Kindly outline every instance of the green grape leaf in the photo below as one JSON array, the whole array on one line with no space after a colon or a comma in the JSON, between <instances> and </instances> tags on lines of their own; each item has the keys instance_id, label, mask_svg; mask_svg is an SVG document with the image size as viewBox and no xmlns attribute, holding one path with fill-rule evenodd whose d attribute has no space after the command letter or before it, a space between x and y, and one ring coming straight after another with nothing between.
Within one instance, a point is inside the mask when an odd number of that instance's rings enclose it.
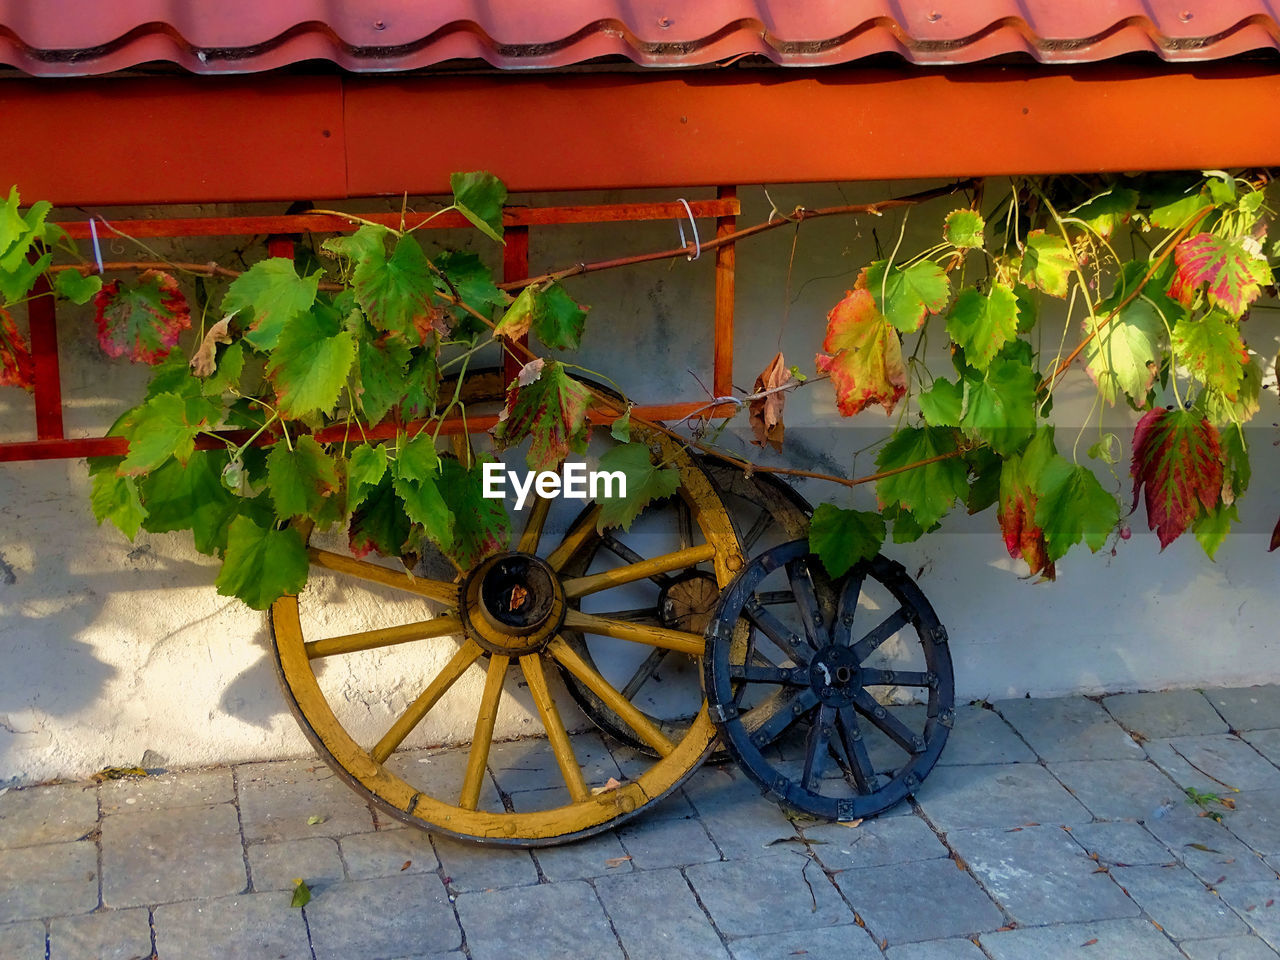
<instances>
[{"instance_id":1,"label":"green grape leaf","mask_svg":"<svg viewBox=\"0 0 1280 960\"><path fill-rule=\"evenodd\" d=\"M502 208L507 198L507 188L501 180L488 172L477 171L451 174L450 182L454 197L454 206L474 225L488 236L498 242L503 242Z\"/></svg>"},{"instance_id":2,"label":"green grape leaf","mask_svg":"<svg viewBox=\"0 0 1280 960\"><path fill-rule=\"evenodd\" d=\"M172 457L185 464L193 454L195 437L203 430L210 428L221 407L202 398L184 398L173 393L163 393L151 398L129 413L125 433L128 438L128 452L119 468L121 475L135 475L151 471Z\"/></svg>"},{"instance_id":3,"label":"green grape leaf","mask_svg":"<svg viewBox=\"0 0 1280 960\"><path fill-rule=\"evenodd\" d=\"M929 390L920 394L917 398L922 413L928 425L936 427L959 427L963 409L964 399L964 388L962 384L952 382L944 378L936 378Z\"/></svg>"},{"instance_id":4,"label":"green grape leaf","mask_svg":"<svg viewBox=\"0 0 1280 960\"><path fill-rule=\"evenodd\" d=\"M1207 233L1199 233L1184 240L1174 249L1175 277L1170 292L1173 297L1188 305L1200 285L1207 285L1208 301L1234 317L1239 317L1260 294L1261 287L1272 282L1271 268L1262 257L1258 243L1253 237L1222 237Z\"/></svg>"},{"instance_id":5,"label":"green grape leaf","mask_svg":"<svg viewBox=\"0 0 1280 960\"><path fill-rule=\"evenodd\" d=\"M1037 300L1030 288L1022 283L1017 283L1013 288L1016 303L1017 317L1017 334L1027 333L1034 329L1038 320L1038 307Z\"/></svg>"},{"instance_id":6,"label":"green grape leaf","mask_svg":"<svg viewBox=\"0 0 1280 960\"><path fill-rule=\"evenodd\" d=\"M985 221L975 209L958 209L950 212L945 219L943 234L945 240L960 250L982 249L984 245L984 237Z\"/></svg>"},{"instance_id":7,"label":"green grape leaf","mask_svg":"<svg viewBox=\"0 0 1280 960\"><path fill-rule=\"evenodd\" d=\"M0 294L7 305L13 305L25 299L32 289L37 279L52 264L52 253L46 253L33 263L22 258L12 269L0 269Z\"/></svg>"},{"instance_id":8,"label":"green grape leaf","mask_svg":"<svg viewBox=\"0 0 1280 960\"><path fill-rule=\"evenodd\" d=\"M1198 213L1212 204L1201 183L1192 184L1194 191L1170 188L1147 194L1153 203L1149 217L1150 222L1153 226L1163 229L1177 229L1182 227Z\"/></svg>"},{"instance_id":9,"label":"green grape leaf","mask_svg":"<svg viewBox=\"0 0 1280 960\"><path fill-rule=\"evenodd\" d=\"M267 477L270 494L278 517L282 520L303 516L321 521L334 518L334 506L341 487L337 466L333 459L312 436L304 434L297 437L291 450L284 442L273 445L267 457Z\"/></svg>"},{"instance_id":10,"label":"green grape leaf","mask_svg":"<svg viewBox=\"0 0 1280 960\"><path fill-rule=\"evenodd\" d=\"M822 349L827 352L816 354L815 363L818 372L829 374L836 396L838 410L844 416L853 416L870 404L879 403L889 415L907 390L907 380L898 332L878 311L871 293L865 289L854 289L829 312L827 329Z\"/></svg>"},{"instance_id":11,"label":"green grape leaf","mask_svg":"<svg viewBox=\"0 0 1280 960\"><path fill-rule=\"evenodd\" d=\"M1054 297L1065 297L1068 291L1068 281L1076 266L1075 256L1061 235L1047 233L1043 230L1033 230L1028 234L1022 262L1022 279L1028 285Z\"/></svg>"},{"instance_id":12,"label":"green grape leaf","mask_svg":"<svg viewBox=\"0 0 1280 960\"><path fill-rule=\"evenodd\" d=\"M1139 199L1138 193L1131 189L1114 185L1112 188L1090 199L1072 210L1070 215L1083 222L1093 231L1103 238L1109 238L1116 228L1128 222L1136 211Z\"/></svg>"},{"instance_id":13,"label":"green grape leaf","mask_svg":"<svg viewBox=\"0 0 1280 960\"><path fill-rule=\"evenodd\" d=\"M95 297L95 322L101 347L110 357L128 356L131 360L154 365L166 358L182 332L190 327L189 307L174 278L166 273L149 269L139 277L136 286L127 287L116 281L105 284Z\"/></svg>"},{"instance_id":14,"label":"green grape leaf","mask_svg":"<svg viewBox=\"0 0 1280 960\"><path fill-rule=\"evenodd\" d=\"M292 320L307 313L316 301L321 272L317 271L306 277L299 277L292 259L275 257L257 263L231 283L222 302L223 313L230 316L247 313L249 317L244 337L256 350L267 351L275 348L283 331Z\"/></svg>"},{"instance_id":15,"label":"green grape leaf","mask_svg":"<svg viewBox=\"0 0 1280 960\"><path fill-rule=\"evenodd\" d=\"M195 451L185 466L175 460L168 461L140 480L139 490L147 515L141 526L152 533L191 529L197 551L212 556L226 549L228 526L239 511L241 500L222 483L222 473L230 459L227 451Z\"/></svg>"},{"instance_id":16,"label":"green grape leaf","mask_svg":"<svg viewBox=\"0 0 1280 960\"><path fill-rule=\"evenodd\" d=\"M1113 405L1121 393L1128 395L1135 403L1143 404L1159 367L1160 357L1159 345L1164 328L1164 323L1152 303L1144 299L1135 299L1123 308L1107 323L1099 328L1096 336L1085 346L1086 369L1106 404ZM1084 320L1085 334L1091 331L1091 320ZM1107 315L1099 312L1099 321Z\"/></svg>"},{"instance_id":17,"label":"green grape leaf","mask_svg":"<svg viewBox=\"0 0 1280 960\"><path fill-rule=\"evenodd\" d=\"M1029 366L1017 360L998 360L990 366L981 380L964 380L965 404L960 426L967 436L987 442L997 453L1006 456L1017 452L1035 429L1035 404L1037 376Z\"/></svg>"},{"instance_id":18,"label":"green grape leaf","mask_svg":"<svg viewBox=\"0 0 1280 960\"><path fill-rule=\"evenodd\" d=\"M515 342L527 336L531 327L537 304L537 292L535 286L528 286L523 289L507 309L493 331L494 338L503 338L511 342Z\"/></svg>"},{"instance_id":19,"label":"green grape leaf","mask_svg":"<svg viewBox=\"0 0 1280 960\"><path fill-rule=\"evenodd\" d=\"M984 370L1007 343L1015 339L1018 331L1018 301L1013 291L1004 284L994 283L986 296L972 287L961 292L951 310L946 326L948 334L964 351L966 360L979 371Z\"/></svg>"},{"instance_id":20,"label":"green grape leaf","mask_svg":"<svg viewBox=\"0 0 1280 960\"><path fill-rule=\"evenodd\" d=\"M1229 397L1220 391L1212 388L1205 390L1205 408L1208 418L1217 426L1222 427L1231 424L1248 422L1260 409L1260 399L1262 387L1262 372L1256 360L1251 355L1243 369L1242 377L1234 397Z\"/></svg>"},{"instance_id":21,"label":"green grape leaf","mask_svg":"<svg viewBox=\"0 0 1280 960\"><path fill-rule=\"evenodd\" d=\"M620 442L625 443L630 441L631 425L630 416L631 408L629 405L627 410L613 421L610 428L610 434L612 438Z\"/></svg>"},{"instance_id":22,"label":"green grape leaf","mask_svg":"<svg viewBox=\"0 0 1280 960\"><path fill-rule=\"evenodd\" d=\"M46 217L52 206L47 201L41 201L32 205L24 216L18 209L20 200L17 188L13 187L6 202L0 206L0 294L9 304L26 298L36 279L52 264L52 253L44 253L33 263L27 259L34 242L43 237Z\"/></svg>"},{"instance_id":23,"label":"green grape leaf","mask_svg":"<svg viewBox=\"0 0 1280 960\"><path fill-rule=\"evenodd\" d=\"M845 509L824 502L815 509L810 525L809 538L809 551L817 554L828 574L834 577L841 577L858 562L872 558L878 553L886 535L885 519L878 513Z\"/></svg>"},{"instance_id":24,"label":"green grape leaf","mask_svg":"<svg viewBox=\"0 0 1280 960\"><path fill-rule=\"evenodd\" d=\"M972 449L966 453L965 458L969 473L969 488L965 504L969 514L977 514L998 502L1000 481L1004 460L987 446Z\"/></svg>"},{"instance_id":25,"label":"green grape leaf","mask_svg":"<svg viewBox=\"0 0 1280 960\"><path fill-rule=\"evenodd\" d=\"M290 904L290 908L301 908L306 906L312 899L312 894L310 889L303 879L297 877L294 882L295 884Z\"/></svg>"},{"instance_id":26,"label":"green grape leaf","mask_svg":"<svg viewBox=\"0 0 1280 960\"><path fill-rule=\"evenodd\" d=\"M410 348L399 335L389 335L379 338L362 322L364 330L358 345L358 360L360 375L360 386L357 392L360 408L368 425L375 426L383 420L390 409L403 399L405 392L405 380L411 357Z\"/></svg>"},{"instance_id":27,"label":"green grape leaf","mask_svg":"<svg viewBox=\"0 0 1280 960\"><path fill-rule=\"evenodd\" d=\"M501 420L494 429L494 438L501 450L518 444L528 437L533 438L526 458L529 466L536 471L554 469L572 452L584 452L589 431L586 415L591 399L589 389L569 376L562 364L552 361L544 365L538 379L525 386L514 383L508 388L507 397Z\"/></svg>"},{"instance_id":28,"label":"green grape leaf","mask_svg":"<svg viewBox=\"0 0 1280 960\"><path fill-rule=\"evenodd\" d=\"M1036 520L1039 498L1036 493L1035 484L1047 465L1057 456L1053 441L1052 427L1043 427L1037 431L1024 452L1005 459L999 473L997 518L1010 558L1025 560L1030 574L1050 581L1056 579L1056 568L1050 557L1044 531Z\"/></svg>"},{"instance_id":29,"label":"green grape leaf","mask_svg":"<svg viewBox=\"0 0 1280 960\"><path fill-rule=\"evenodd\" d=\"M1216 559L1216 552L1229 534L1232 522L1239 522L1237 505L1221 503L1196 518L1192 526L1194 535L1208 557L1212 560Z\"/></svg>"},{"instance_id":30,"label":"green grape leaf","mask_svg":"<svg viewBox=\"0 0 1280 960\"><path fill-rule=\"evenodd\" d=\"M321 311L312 311L288 325L282 333L266 367L266 373L274 385L278 400L277 407L283 417L299 418L315 412L332 413L356 358L356 344L352 333Z\"/></svg>"},{"instance_id":31,"label":"green grape leaf","mask_svg":"<svg viewBox=\"0 0 1280 960\"><path fill-rule=\"evenodd\" d=\"M1211 510L1220 502L1223 486L1223 461L1218 431L1208 420L1191 411L1158 408L1147 412L1139 421L1134 432L1132 467L1134 508L1144 491L1149 527L1157 532L1162 550L1185 531L1198 517Z\"/></svg>"},{"instance_id":32,"label":"green grape leaf","mask_svg":"<svg viewBox=\"0 0 1280 960\"><path fill-rule=\"evenodd\" d=\"M873 262L861 272L855 286L869 291L873 296L877 310L902 333L912 333L919 329L928 313L939 313L946 305L950 297L950 282L940 265L925 259L903 269L884 261Z\"/></svg>"},{"instance_id":33,"label":"green grape leaf","mask_svg":"<svg viewBox=\"0 0 1280 960\"><path fill-rule=\"evenodd\" d=\"M83 274L73 268L57 272L54 285L57 294L78 305L85 305L102 289L103 283L101 276Z\"/></svg>"},{"instance_id":34,"label":"green grape leaf","mask_svg":"<svg viewBox=\"0 0 1280 960\"><path fill-rule=\"evenodd\" d=\"M245 362L243 344L238 341L227 346L217 359L214 374L204 381L201 391L206 397L220 397L223 393L236 387L243 372Z\"/></svg>"},{"instance_id":35,"label":"green grape leaf","mask_svg":"<svg viewBox=\"0 0 1280 960\"><path fill-rule=\"evenodd\" d=\"M415 349L403 385L404 393L401 403L401 415L409 421L429 417L436 409L440 378L436 348Z\"/></svg>"},{"instance_id":36,"label":"green grape leaf","mask_svg":"<svg viewBox=\"0 0 1280 960\"><path fill-rule=\"evenodd\" d=\"M460 251L444 251L435 257L434 262L438 270L446 276L462 302L486 317L490 316L493 307L505 307L511 299L494 284L492 273L475 253ZM469 335L481 328L475 317L462 307L454 305L449 309L456 321L458 332ZM449 287L436 277L436 289L449 294Z\"/></svg>"},{"instance_id":37,"label":"green grape leaf","mask_svg":"<svg viewBox=\"0 0 1280 960\"><path fill-rule=\"evenodd\" d=\"M453 518L453 543L446 553L462 570L471 569L488 557L507 550L511 537L511 526L504 500L483 497L483 467L485 462L493 462L493 457L476 457L469 470L457 460L450 457L443 458L440 463L441 470L440 491Z\"/></svg>"},{"instance_id":38,"label":"green grape leaf","mask_svg":"<svg viewBox=\"0 0 1280 960\"><path fill-rule=\"evenodd\" d=\"M917 520L911 512L899 506L893 506L884 508L882 515L887 523L892 523L892 539L895 544L904 544L916 542L927 533L934 531L940 527L940 523L935 523L926 529Z\"/></svg>"},{"instance_id":39,"label":"green grape leaf","mask_svg":"<svg viewBox=\"0 0 1280 960\"><path fill-rule=\"evenodd\" d=\"M1087 467L1070 463L1065 458L1055 455L1034 478L1034 491L1039 500L1035 513L1035 522L1042 528L1050 562L1063 556L1070 547L1083 540L1092 552L1097 552L1104 544L1107 537L1119 521L1119 506L1114 497L1103 488L1093 473Z\"/></svg>"},{"instance_id":40,"label":"green grape leaf","mask_svg":"<svg viewBox=\"0 0 1280 960\"><path fill-rule=\"evenodd\" d=\"M954 430L940 428L902 428L894 434L877 455L876 464L880 471L912 467L877 481L877 496L882 507L900 507L908 511L922 528L932 527L949 511L957 498L963 499L968 492L966 467L960 458L952 455L958 452ZM921 466L912 465L936 457L947 457Z\"/></svg>"},{"instance_id":41,"label":"green grape leaf","mask_svg":"<svg viewBox=\"0 0 1280 960\"><path fill-rule=\"evenodd\" d=\"M526 287L506 311L493 332L494 336L516 341L527 335L531 330L544 345L560 349L579 349L587 311L575 302L560 285L553 283L544 288Z\"/></svg>"},{"instance_id":42,"label":"green grape leaf","mask_svg":"<svg viewBox=\"0 0 1280 960\"><path fill-rule=\"evenodd\" d=\"M97 469L91 468L91 506L96 520L99 525L108 520L122 532L130 541L134 540L147 512L140 499L137 478L129 476L120 476L114 467L108 467L102 464L94 464ZM117 466L123 457L95 458L100 461L110 461Z\"/></svg>"},{"instance_id":43,"label":"green grape leaf","mask_svg":"<svg viewBox=\"0 0 1280 960\"><path fill-rule=\"evenodd\" d=\"M660 467L653 464L651 452L646 443L628 442L617 446L606 452L599 460L599 470L603 472L619 472L626 478L617 497L600 497L598 501L601 508L596 528L602 531L608 527L621 526L625 531L651 502L668 497L675 493L680 484L679 471L673 467Z\"/></svg>"},{"instance_id":44,"label":"green grape leaf","mask_svg":"<svg viewBox=\"0 0 1280 960\"><path fill-rule=\"evenodd\" d=\"M439 313L432 303L435 287L431 267L417 239L407 235L397 239L391 257L387 258L384 243L369 244L357 261L353 275L353 285L357 301L375 328L387 332L398 332L407 339L419 334L419 325L432 326ZM372 230L386 234L385 229L365 225L356 235Z\"/></svg>"},{"instance_id":45,"label":"green grape leaf","mask_svg":"<svg viewBox=\"0 0 1280 960\"><path fill-rule=\"evenodd\" d=\"M164 361L154 367L147 385L145 399L149 399L164 393L172 393L184 398L194 398L202 395L203 382L195 377L180 347L174 349Z\"/></svg>"},{"instance_id":46,"label":"green grape leaf","mask_svg":"<svg viewBox=\"0 0 1280 960\"><path fill-rule=\"evenodd\" d=\"M441 476L440 461L434 447L434 440L428 433L421 433L416 438L400 444L390 470L396 493L404 503L404 508L410 520L422 526L430 538L444 550L449 550L453 543L453 526L454 516L445 502L440 490Z\"/></svg>"},{"instance_id":47,"label":"green grape leaf","mask_svg":"<svg viewBox=\"0 0 1280 960\"><path fill-rule=\"evenodd\" d=\"M0 386L15 386L33 392L35 379L34 361L26 341L19 331L8 311L0 306Z\"/></svg>"},{"instance_id":48,"label":"green grape leaf","mask_svg":"<svg viewBox=\"0 0 1280 960\"><path fill-rule=\"evenodd\" d=\"M298 593L306 583L309 567L307 550L299 531L292 527L281 530L261 526L247 516L237 516L229 527L226 554L216 581L218 595L237 597L255 610L265 610L281 596Z\"/></svg>"},{"instance_id":49,"label":"green grape leaf","mask_svg":"<svg viewBox=\"0 0 1280 960\"><path fill-rule=\"evenodd\" d=\"M372 445L366 442L352 450L347 465L347 490L348 508L354 510L363 502L369 491L378 485L387 471L388 459L385 444Z\"/></svg>"},{"instance_id":50,"label":"green grape leaf","mask_svg":"<svg viewBox=\"0 0 1280 960\"><path fill-rule=\"evenodd\" d=\"M1183 315L1173 327L1172 343L1178 363L1187 369L1193 377L1230 402L1237 400L1246 371L1249 356L1240 337L1238 326L1231 318L1215 309L1198 318Z\"/></svg>"},{"instance_id":51,"label":"green grape leaf","mask_svg":"<svg viewBox=\"0 0 1280 960\"><path fill-rule=\"evenodd\" d=\"M1222 496L1224 502L1231 503L1246 492L1251 480L1252 471L1243 427L1232 424L1219 435L1224 460L1225 480Z\"/></svg>"},{"instance_id":52,"label":"green grape leaf","mask_svg":"<svg viewBox=\"0 0 1280 960\"><path fill-rule=\"evenodd\" d=\"M373 550L385 556L400 556L411 531L411 526L404 503L395 493L393 476L388 471L374 487L364 497L358 508L353 511L349 528L349 543L353 553L358 557L364 557Z\"/></svg>"}]
</instances>

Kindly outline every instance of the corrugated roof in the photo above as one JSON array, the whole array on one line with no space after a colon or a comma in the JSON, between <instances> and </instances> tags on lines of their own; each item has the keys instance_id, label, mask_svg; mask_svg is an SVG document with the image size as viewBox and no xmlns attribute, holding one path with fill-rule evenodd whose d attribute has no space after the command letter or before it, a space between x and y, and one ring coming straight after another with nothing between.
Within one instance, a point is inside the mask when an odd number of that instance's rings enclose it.
<instances>
[{"instance_id":1,"label":"corrugated roof","mask_svg":"<svg viewBox=\"0 0 1280 960\"><path fill-rule=\"evenodd\" d=\"M120 0L108 4L76 0L0 0L0 63L34 76L89 76L168 62L196 74L254 73L310 61L329 61L353 73L411 71L451 64L525 70L559 68L598 60L624 60L646 67L708 66L753 56L787 67L827 66L888 54L919 65L959 64L1012 56L1059 64L1097 61L1142 52L1173 62L1196 62L1280 49L1276 4L1262 0L741 0L553 0L535 4L525 0Z\"/></svg>"}]
</instances>

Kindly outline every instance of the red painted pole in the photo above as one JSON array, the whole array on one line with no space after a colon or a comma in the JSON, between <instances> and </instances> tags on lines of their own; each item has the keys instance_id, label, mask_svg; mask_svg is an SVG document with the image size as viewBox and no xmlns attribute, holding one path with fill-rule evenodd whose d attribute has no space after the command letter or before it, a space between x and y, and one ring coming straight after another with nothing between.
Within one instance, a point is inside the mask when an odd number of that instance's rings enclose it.
<instances>
[{"instance_id":1,"label":"red painted pole","mask_svg":"<svg viewBox=\"0 0 1280 960\"><path fill-rule=\"evenodd\" d=\"M505 244L503 262L503 277L505 283L524 279L529 276L529 227L508 227L504 233ZM509 351L504 351L503 359L504 383L510 383L516 376L523 364L518 356ZM527 347L529 337L525 336L520 342Z\"/></svg>"},{"instance_id":2,"label":"red painted pole","mask_svg":"<svg viewBox=\"0 0 1280 960\"><path fill-rule=\"evenodd\" d=\"M28 313L31 347L34 364L34 387L36 434L38 439L62 439L64 434L55 300L46 276L42 276L37 279L28 302Z\"/></svg>"}]
</instances>

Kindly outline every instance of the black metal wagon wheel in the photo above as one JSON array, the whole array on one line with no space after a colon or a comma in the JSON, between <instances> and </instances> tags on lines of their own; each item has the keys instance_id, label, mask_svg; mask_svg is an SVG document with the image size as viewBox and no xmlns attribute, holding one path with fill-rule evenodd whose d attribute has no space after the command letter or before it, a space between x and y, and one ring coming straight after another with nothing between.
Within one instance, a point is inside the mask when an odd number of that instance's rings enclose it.
<instances>
[{"instance_id":1,"label":"black metal wagon wheel","mask_svg":"<svg viewBox=\"0 0 1280 960\"><path fill-rule=\"evenodd\" d=\"M804 539L771 548L752 560L724 591L708 629L709 644L704 663L707 703L730 753L758 784L786 806L809 815L842 822L872 816L901 801L916 789L939 758L954 718L953 674L946 633L930 603L900 564L881 556L860 563L830 585ZM751 628L745 654L740 639L744 620ZM777 603L782 590L789 594L790 604Z\"/></svg>"}]
</instances>

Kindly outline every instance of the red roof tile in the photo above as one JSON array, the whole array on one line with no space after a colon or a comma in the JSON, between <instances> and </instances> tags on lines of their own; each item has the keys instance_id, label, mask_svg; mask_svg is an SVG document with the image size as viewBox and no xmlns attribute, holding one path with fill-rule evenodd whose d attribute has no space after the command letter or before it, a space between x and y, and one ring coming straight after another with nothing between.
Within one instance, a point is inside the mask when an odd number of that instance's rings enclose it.
<instances>
[{"instance_id":1,"label":"red roof tile","mask_svg":"<svg viewBox=\"0 0 1280 960\"><path fill-rule=\"evenodd\" d=\"M966 63L1013 55L1048 63L1092 62L1142 52L1173 62L1216 60L1252 52L1280 50L1276 4L1267 0L737 0L555 0L534 4L524 0L146 0L88 3L83 0L0 0L0 63L36 76L83 76L114 72L154 62L170 62L197 74L254 73L308 61L328 61L354 72L409 71L446 64L488 66L511 70L558 68L605 58L620 58L645 67L707 66L753 55L783 66L827 66L888 53L922 66Z\"/></svg>"}]
</instances>

